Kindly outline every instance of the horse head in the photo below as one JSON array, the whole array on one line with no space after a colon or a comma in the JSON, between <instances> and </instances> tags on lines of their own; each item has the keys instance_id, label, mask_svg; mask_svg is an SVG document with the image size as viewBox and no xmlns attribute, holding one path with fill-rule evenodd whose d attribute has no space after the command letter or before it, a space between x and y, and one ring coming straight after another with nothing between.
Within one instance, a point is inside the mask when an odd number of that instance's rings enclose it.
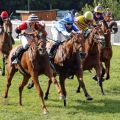
<instances>
[{"instance_id":1,"label":"horse head","mask_svg":"<svg viewBox=\"0 0 120 120\"><path fill-rule=\"evenodd\" d=\"M99 26L95 27L91 30L89 37L88 35L88 38L86 38L85 43L85 50L87 54L89 50L89 49L93 49L93 46L97 43L98 44L99 43L103 44L103 43L105 39L104 33L101 27Z\"/></svg>"},{"instance_id":2,"label":"horse head","mask_svg":"<svg viewBox=\"0 0 120 120\"><path fill-rule=\"evenodd\" d=\"M11 33L12 33L12 24L10 20L9 19L5 19L7 20L4 20L4 25L3 23L4 31L4 32Z\"/></svg>"}]
</instances>

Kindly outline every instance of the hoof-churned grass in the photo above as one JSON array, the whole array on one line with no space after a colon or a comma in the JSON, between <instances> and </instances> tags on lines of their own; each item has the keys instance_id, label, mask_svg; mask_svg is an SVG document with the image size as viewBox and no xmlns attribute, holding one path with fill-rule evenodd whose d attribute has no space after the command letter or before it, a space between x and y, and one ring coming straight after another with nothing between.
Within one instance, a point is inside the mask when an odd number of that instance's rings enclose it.
<instances>
[{"instance_id":1,"label":"hoof-churned grass","mask_svg":"<svg viewBox=\"0 0 120 120\"><path fill-rule=\"evenodd\" d=\"M49 111L48 115L43 115L40 101L38 95L38 94L35 88L28 90L26 86L25 89L24 87L22 100L23 102L23 106L19 106L19 96L18 87L22 80L22 76L19 72L15 74L9 92L9 96L7 99L3 98L4 93L6 84L6 76L0 76L0 120L120 120L120 47L118 46L113 46L113 56L111 62L110 80L108 80L104 81L103 85L105 92L105 96L102 95L99 87L93 79L92 81L93 74L92 74L87 71L84 72L84 81L87 89L89 93L94 99L91 101L87 101L84 95L82 89L80 93L76 93L76 91L78 84L78 83L75 77L74 80L66 80L67 100L67 105L65 108L63 105L63 101L59 100L59 96L53 84L52 85L50 90L49 99L45 102ZM40 84L42 87L44 94L47 87L47 84L48 78L43 75L39 77Z\"/></svg>"}]
</instances>

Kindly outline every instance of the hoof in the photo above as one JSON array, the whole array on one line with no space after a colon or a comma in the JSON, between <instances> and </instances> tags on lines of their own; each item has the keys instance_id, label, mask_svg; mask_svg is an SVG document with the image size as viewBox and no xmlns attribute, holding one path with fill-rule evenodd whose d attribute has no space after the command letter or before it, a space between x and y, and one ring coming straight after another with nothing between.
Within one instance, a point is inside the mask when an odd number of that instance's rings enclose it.
<instances>
[{"instance_id":1,"label":"hoof","mask_svg":"<svg viewBox=\"0 0 120 120\"><path fill-rule=\"evenodd\" d=\"M90 100L94 100L93 99L89 94L86 99L90 101Z\"/></svg>"},{"instance_id":2,"label":"hoof","mask_svg":"<svg viewBox=\"0 0 120 120\"><path fill-rule=\"evenodd\" d=\"M65 100L65 96L63 95L61 96L59 96L60 101L61 100Z\"/></svg>"},{"instance_id":3,"label":"hoof","mask_svg":"<svg viewBox=\"0 0 120 120\"><path fill-rule=\"evenodd\" d=\"M48 96L46 96L45 95L44 100L48 100Z\"/></svg>"},{"instance_id":4,"label":"hoof","mask_svg":"<svg viewBox=\"0 0 120 120\"><path fill-rule=\"evenodd\" d=\"M76 93L80 93L80 90L77 90Z\"/></svg>"},{"instance_id":5,"label":"hoof","mask_svg":"<svg viewBox=\"0 0 120 120\"><path fill-rule=\"evenodd\" d=\"M43 113L44 115L48 114L48 110L44 110Z\"/></svg>"},{"instance_id":6,"label":"hoof","mask_svg":"<svg viewBox=\"0 0 120 120\"><path fill-rule=\"evenodd\" d=\"M27 87L28 89L32 89L30 88L34 87L34 84L29 83Z\"/></svg>"},{"instance_id":7,"label":"hoof","mask_svg":"<svg viewBox=\"0 0 120 120\"><path fill-rule=\"evenodd\" d=\"M94 76L92 79L96 81L97 81L97 76Z\"/></svg>"}]
</instances>

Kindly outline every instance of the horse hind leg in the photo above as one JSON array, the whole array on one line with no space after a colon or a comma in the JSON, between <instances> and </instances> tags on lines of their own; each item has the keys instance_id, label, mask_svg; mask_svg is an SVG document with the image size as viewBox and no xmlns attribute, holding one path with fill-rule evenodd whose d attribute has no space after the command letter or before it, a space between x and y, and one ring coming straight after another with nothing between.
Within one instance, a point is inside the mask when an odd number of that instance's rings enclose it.
<instances>
[{"instance_id":1,"label":"horse hind leg","mask_svg":"<svg viewBox=\"0 0 120 120\"><path fill-rule=\"evenodd\" d=\"M22 105L22 92L24 88L25 85L27 84L30 77L31 76L25 76L24 75L23 80L19 87L19 104Z\"/></svg>"},{"instance_id":2,"label":"horse hind leg","mask_svg":"<svg viewBox=\"0 0 120 120\"><path fill-rule=\"evenodd\" d=\"M59 98L62 99L64 99L64 96L62 92L61 88L58 83L56 79L50 66L49 64L45 72L45 75L49 77L48 78L52 81L56 88L59 94Z\"/></svg>"},{"instance_id":3,"label":"horse hind leg","mask_svg":"<svg viewBox=\"0 0 120 120\"><path fill-rule=\"evenodd\" d=\"M8 92L11 85L11 82L14 75L16 71L14 67L10 67L12 68L7 68L7 83L5 92L4 97L5 98L9 97L8 96Z\"/></svg>"}]
</instances>

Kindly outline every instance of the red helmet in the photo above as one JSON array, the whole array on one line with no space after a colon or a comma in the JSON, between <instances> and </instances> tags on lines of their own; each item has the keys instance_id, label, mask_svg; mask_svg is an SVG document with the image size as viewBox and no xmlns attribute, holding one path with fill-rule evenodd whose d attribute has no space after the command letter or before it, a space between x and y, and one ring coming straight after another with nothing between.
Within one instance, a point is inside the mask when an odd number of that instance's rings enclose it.
<instances>
[{"instance_id":1,"label":"red helmet","mask_svg":"<svg viewBox=\"0 0 120 120\"><path fill-rule=\"evenodd\" d=\"M1 16L3 19L8 18L8 14L7 11L3 11L1 14Z\"/></svg>"}]
</instances>

